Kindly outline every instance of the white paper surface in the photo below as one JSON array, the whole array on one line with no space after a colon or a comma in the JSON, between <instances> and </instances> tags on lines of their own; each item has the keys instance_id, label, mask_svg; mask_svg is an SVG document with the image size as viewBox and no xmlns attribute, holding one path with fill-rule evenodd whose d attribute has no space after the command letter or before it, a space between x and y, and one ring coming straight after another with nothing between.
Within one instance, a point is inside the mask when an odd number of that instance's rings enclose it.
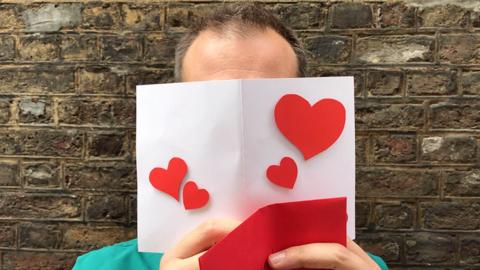
<instances>
[{"instance_id":1,"label":"white paper surface","mask_svg":"<svg viewBox=\"0 0 480 270\"><path fill-rule=\"evenodd\" d=\"M137 86L137 132L136 136L138 191L138 232L139 252L163 252L169 249L188 232L208 218L232 218L243 220L260 207L272 203L344 196L348 198L348 235L355 239L355 175L354 102L353 77L327 77L323 78L301 78L215 81ZM323 98L332 98L341 102L346 110L346 120L344 130L336 142L325 151L305 161L297 148L284 137L274 122L274 108L279 99L286 94L299 94L313 105ZM200 188L208 189L210 201L204 208L186 211L182 203L153 188L148 179L149 173L155 167L167 168L169 160L174 157L180 157L188 164L188 173L182 185L189 180L194 180ZM289 156L296 161L298 169L296 184L292 190L276 186L268 180L265 173L268 166L279 163L283 156Z\"/></svg>"}]
</instances>

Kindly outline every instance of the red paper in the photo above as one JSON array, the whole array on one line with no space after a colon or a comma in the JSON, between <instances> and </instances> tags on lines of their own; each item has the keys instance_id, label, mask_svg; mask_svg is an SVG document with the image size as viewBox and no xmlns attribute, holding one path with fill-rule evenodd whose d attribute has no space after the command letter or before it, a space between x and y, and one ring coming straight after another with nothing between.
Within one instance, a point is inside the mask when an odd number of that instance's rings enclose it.
<instances>
[{"instance_id":1,"label":"red paper","mask_svg":"<svg viewBox=\"0 0 480 270\"><path fill-rule=\"evenodd\" d=\"M199 258L200 270L253 270L270 269L267 260L269 255L289 247L313 243L337 243L346 246L346 227L347 217L345 197L337 198L306 201L275 204L264 207L258 210L238 227Z\"/></svg>"},{"instance_id":2,"label":"red paper","mask_svg":"<svg viewBox=\"0 0 480 270\"><path fill-rule=\"evenodd\" d=\"M209 194L207 190L198 188L195 182L191 181L190 181L185 184L183 191L183 201L185 209L188 210L196 209L201 208L206 205L209 200Z\"/></svg>"},{"instance_id":3,"label":"red paper","mask_svg":"<svg viewBox=\"0 0 480 270\"><path fill-rule=\"evenodd\" d=\"M298 172L296 163L291 157L285 157L281 160L280 165L272 165L268 167L267 172L267 178L273 183L284 188L293 189L295 184Z\"/></svg>"},{"instance_id":4,"label":"red paper","mask_svg":"<svg viewBox=\"0 0 480 270\"><path fill-rule=\"evenodd\" d=\"M184 160L177 157L175 157L170 160L168 165L168 169L157 167L151 170L149 177L150 182L154 188L167 194L179 201L179 192L181 183L185 176L187 172L187 166Z\"/></svg>"}]
</instances>

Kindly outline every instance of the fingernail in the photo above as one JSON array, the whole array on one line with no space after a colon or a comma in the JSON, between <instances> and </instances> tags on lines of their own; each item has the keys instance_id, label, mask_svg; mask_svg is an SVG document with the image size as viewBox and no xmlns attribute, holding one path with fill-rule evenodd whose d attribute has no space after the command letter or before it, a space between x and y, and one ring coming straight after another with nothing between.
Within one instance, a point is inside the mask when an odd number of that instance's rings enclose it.
<instances>
[{"instance_id":1,"label":"fingernail","mask_svg":"<svg viewBox=\"0 0 480 270\"><path fill-rule=\"evenodd\" d=\"M269 256L269 260L272 265L276 265L280 263L285 257L285 252L281 251L282 252L279 252L272 254Z\"/></svg>"}]
</instances>

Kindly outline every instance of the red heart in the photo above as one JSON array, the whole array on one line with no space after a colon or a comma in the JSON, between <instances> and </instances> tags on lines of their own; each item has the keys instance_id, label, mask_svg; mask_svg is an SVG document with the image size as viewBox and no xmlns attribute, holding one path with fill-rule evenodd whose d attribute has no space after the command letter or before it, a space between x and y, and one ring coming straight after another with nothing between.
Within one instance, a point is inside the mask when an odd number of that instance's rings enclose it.
<instances>
[{"instance_id":1,"label":"red heart","mask_svg":"<svg viewBox=\"0 0 480 270\"><path fill-rule=\"evenodd\" d=\"M184 206L186 210L201 208L206 205L209 200L209 194L207 190L198 188L195 182L191 181L190 181L185 184L185 185L183 189L183 200Z\"/></svg>"},{"instance_id":2,"label":"red heart","mask_svg":"<svg viewBox=\"0 0 480 270\"><path fill-rule=\"evenodd\" d=\"M187 166L185 162L180 158L174 156L169 162L167 171L163 168L155 168L150 171L149 178L150 182L154 188L161 191L166 193L174 198L179 202L179 191L181 183L185 176L187 172Z\"/></svg>"},{"instance_id":3,"label":"red heart","mask_svg":"<svg viewBox=\"0 0 480 270\"><path fill-rule=\"evenodd\" d=\"M306 160L322 152L332 145L336 141L343 131L345 123L345 109L341 102L334 99L323 99L319 101L312 106L303 97L293 94L287 94L282 97L275 106L275 119L277 126L284 136L301 151Z\"/></svg>"},{"instance_id":4,"label":"red heart","mask_svg":"<svg viewBox=\"0 0 480 270\"><path fill-rule=\"evenodd\" d=\"M289 157L285 157L281 160L280 165L272 165L268 167L267 172L267 178L273 183L280 186L290 189L292 189L296 181L297 175L297 166L294 160Z\"/></svg>"}]
</instances>

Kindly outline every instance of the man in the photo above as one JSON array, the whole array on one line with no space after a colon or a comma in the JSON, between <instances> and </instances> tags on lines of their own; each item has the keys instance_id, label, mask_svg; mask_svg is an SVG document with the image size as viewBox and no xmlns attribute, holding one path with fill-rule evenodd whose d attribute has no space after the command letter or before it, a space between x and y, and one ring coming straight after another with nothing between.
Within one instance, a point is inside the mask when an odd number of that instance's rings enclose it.
<instances>
[{"instance_id":1,"label":"man","mask_svg":"<svg viewBox=\"0 0 480 270\"><path fill-rule=\"evenodd\" d=\"M177 81L192 81L233 79L301 77L305 76L306 65L305 54L295 34L278 20L272 13L255 4L245 3L224 6L200 22L182 38L177 47L175 73ZM104 248L79 257L74 269L152 269L171 270L195 270L199 268L198 259L202 254L236 227L240 222L228 220L211 220L205 222L188 234L174 247L164 254L138 253L135 240ZM319 269L387 269L382 260L363 251L359 246L349 239L346 247L332 243L316 243L289 248L269 256L268 262L272 269L296 269L300 268Z\"/></svg>"}]
</instances>

